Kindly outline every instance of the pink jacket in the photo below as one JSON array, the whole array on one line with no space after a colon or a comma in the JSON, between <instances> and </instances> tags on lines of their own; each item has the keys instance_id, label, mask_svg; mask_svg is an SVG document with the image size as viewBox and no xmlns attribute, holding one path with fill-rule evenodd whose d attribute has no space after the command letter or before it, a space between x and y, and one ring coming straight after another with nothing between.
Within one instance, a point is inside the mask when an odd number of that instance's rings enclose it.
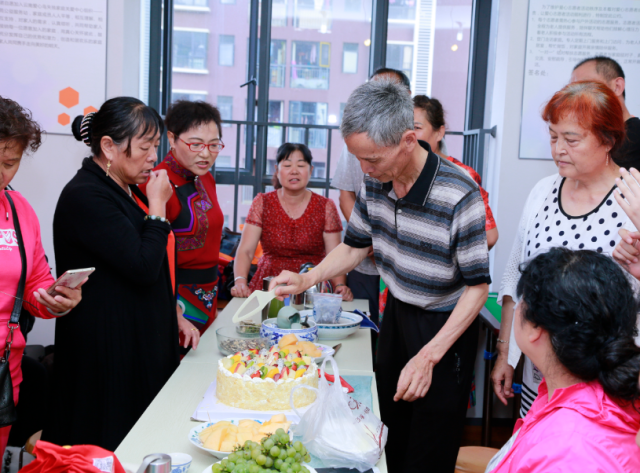
<instances>
[{"instance_id":1,"label":"pink jacket","mask_svg":"<svg viewBox=\"0 0 640 473\"><path fill-rule=\"evenodd\" d=\"M492 473L574 472L579 473L640 473L640 449L635 442L635 436L640 428L640 414L629 405L622 407L609 397L598 382L581 383L555 391L550 402L545 380L539 385L539 394L524 420L519 420L516 424L514 431L520 430L512 447Z\"/></svg>"},{"instance_id":2,"label":"pink jacket","mask_svg":"<svg viewBox=\"0 0 640 473\"><path fill-rule=\"evenodd\" d=\"M27 262L26 286L24 296L25 300L36 306L38 310L26 302L22 306L35 316L43 318L50 318L54 317L44 307L38 303L33 294L39 288L47 289L54 281L49 268L41 241L40 226L34 210L22 195L14 191L10 191L20 223L24 243ZM7 294L15 296L21 272L21 262L15 233L15 229L11 210L3 189L0 193L0 292L0 339L0 350L3 350L8 332L7 323L10 318L15 299ZM25 344L24 339L20 331L16 330L9 360L14 388L14 400L18 400L18 387L22 379L20 363Z\"/></svg>"}]
</instances>

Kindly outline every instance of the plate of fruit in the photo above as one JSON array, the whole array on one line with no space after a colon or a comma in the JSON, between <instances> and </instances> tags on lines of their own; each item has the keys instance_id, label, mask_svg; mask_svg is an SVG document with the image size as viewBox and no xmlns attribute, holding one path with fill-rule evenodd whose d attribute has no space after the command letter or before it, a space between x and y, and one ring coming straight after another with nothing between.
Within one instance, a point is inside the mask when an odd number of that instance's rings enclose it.
<instances>
[{"instance_id":1,"label":"plate of fruit","mask_svg":"<svg viewBox=\"0 0 640 473\"><path fill-rule=\"evenodd\" d=\"M316 473L315 469L306 464L311 461L309 453L300 441L293 442L283 429L279 429L276 433L264 438L259 442L248 440L243 444L238 446L224 459L205 468L202 473L229 473L241 471L248 473L277 472Z\"/></svg>"},{"instance_id":2,"label":"plate of fruit","mask_svg":"<svg viewBox=\"0 0 640 473\"><path fill-rule=\"evenodd\" d=\"M263 421L252 419L231 418L217 422L206 422L191 429L189 433L189 439L192 444L218 458L223 459L232 453L239 445L243 445L248 441L258 444L265 438L277 432L282 432L291 439L290 429L291 423L283 413L271 417L270 421Z\"/></svg>"},{"instance_id":3,"label":"plate of fruit","mask_svg":"<svg viewBox=\"0 0 640 473\"><path fill-rule=\"evenodd\" d=\"M307 341L299 341L295 335L291 334L281 338L277 345L280 351L281 352L287 355L293 354L295 355L299 354L299 357L309 357L314 359L318 363L322 361L327 356L333 355L335 351L332 347Z\"/></svg>"}]
</instances>

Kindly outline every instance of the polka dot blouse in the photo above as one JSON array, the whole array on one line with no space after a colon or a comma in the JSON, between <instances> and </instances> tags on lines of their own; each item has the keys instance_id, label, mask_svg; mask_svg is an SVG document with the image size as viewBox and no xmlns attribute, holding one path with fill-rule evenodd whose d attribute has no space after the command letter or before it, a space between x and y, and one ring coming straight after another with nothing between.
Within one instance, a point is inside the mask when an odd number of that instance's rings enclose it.
<instances>
[{"instance_id":1,"label":"polka dot blouse","mask_svg":"<svg viewBox=\"0 0 640 473\"><path fill-rule=\"evenodd\" d=\"M533 226L526 236L526 261L530 261L538 255L546 252L554 247L566 247L574 250L585 249L592 250L610 255L620 240L619 228L633 226L613 196L613 188L594 210L582 216L569 216L562 209L560 194L565 179L559 176L534 219Z\"/></svg>"}]
</instances>

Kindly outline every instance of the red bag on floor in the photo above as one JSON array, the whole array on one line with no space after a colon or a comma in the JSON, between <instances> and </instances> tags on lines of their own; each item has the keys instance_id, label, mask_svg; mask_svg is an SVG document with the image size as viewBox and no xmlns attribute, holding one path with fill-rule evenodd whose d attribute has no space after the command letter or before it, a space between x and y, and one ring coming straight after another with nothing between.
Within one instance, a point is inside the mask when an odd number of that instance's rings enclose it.
<instances>
[{"instance_id":1,"label":"red bag on floor","mask_svg":"<svg viewBox=\"0 0 640 473\"><path fill-rule=\"evenodd\" d=\"M23 473L54 473L58 472L87 473L99 473L103 472L114 473L126 473L115 454L99 447L88 445L80 445L66 448L44 441L37 441L33 453L37 458L19 471Z\"/></svg>"}]
</instances>

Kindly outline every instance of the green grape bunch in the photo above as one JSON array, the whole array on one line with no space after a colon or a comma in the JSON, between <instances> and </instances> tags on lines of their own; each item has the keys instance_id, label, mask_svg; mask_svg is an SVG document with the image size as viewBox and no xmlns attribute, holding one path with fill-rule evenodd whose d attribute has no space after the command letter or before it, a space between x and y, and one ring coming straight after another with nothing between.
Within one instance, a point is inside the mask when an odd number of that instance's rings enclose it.
<instances>
[{"instance_id":1,"label":"green grape bunch","mask_svg":"<svg viewBox=\"0 0 640 473\"><path fill-rule=\"evenodd\" d=\"M303 461L307 463L311 461L310 454L300 441L291 442L289 435L282 429L278 429L275 433L262 439L260 444L247 439L243 446L238 445L228 457L212 466L212 473L264 473L269 472L292 473L309 473L309 469L302 465Z\"/></svg>"}]
</instances>

